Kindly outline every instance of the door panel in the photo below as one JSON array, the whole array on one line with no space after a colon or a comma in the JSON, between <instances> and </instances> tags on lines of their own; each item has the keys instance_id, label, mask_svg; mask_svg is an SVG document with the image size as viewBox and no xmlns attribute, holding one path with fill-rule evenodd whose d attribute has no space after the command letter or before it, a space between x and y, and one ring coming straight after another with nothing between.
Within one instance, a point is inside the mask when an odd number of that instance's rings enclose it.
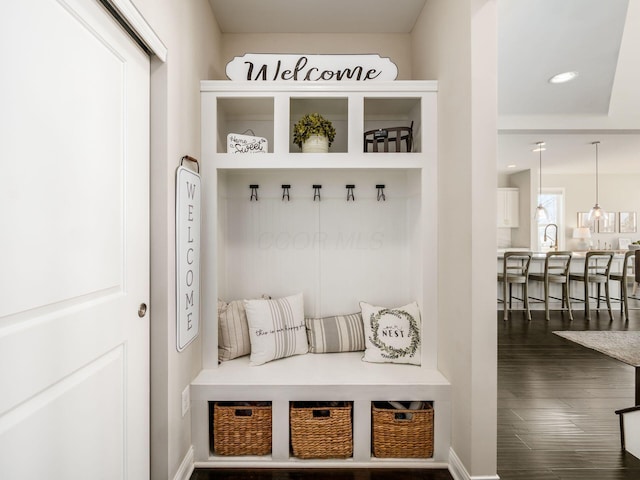
<instances>
[{"instance_id":1,"label":"door panel","mask_svg":"<svg viewBox=\"0 0 640 480\"><path fill-rule=\"evenodd\" d=\"M3 60L3 74L0 80L0 225L0 386L0 478L84 478L83 465L104 473L104 478L148 478L148 421L148 317L138 318L138 305L149 300L148 184L149 138L149 59L95 0L28 0L14 3L0 16L0 56Z\"/></svg>"},{"instance_id":2,"label":"door panel","mask_svg":"<svg viewBox=\"0 0 640 480\"><path fill-rule=\"evenodd\" d=\"M2 472L18 472L5 478L49 478L53 479L86 478L88 472L94 472L98 478L113 479L124 477L125 439L123 422L124 414L124 349L119 347L49 387L3 417L0 423L0 427L11 440L2 446ZM109 396L96 410L93 398L95 390L108 391Z\"/></svg>"}]
</instances>

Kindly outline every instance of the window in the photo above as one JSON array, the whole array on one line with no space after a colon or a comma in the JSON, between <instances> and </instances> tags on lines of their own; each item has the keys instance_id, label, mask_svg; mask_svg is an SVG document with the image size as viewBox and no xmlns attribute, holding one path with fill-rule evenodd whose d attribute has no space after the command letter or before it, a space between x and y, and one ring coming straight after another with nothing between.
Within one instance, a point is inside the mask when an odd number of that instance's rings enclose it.
<instances>
[{"instance_id":1,"label":"window","mask_svg":"<svg viewBox=\"0 0 640 480\"><path fill-rule=\"evenodd\" d=\"M549 218L547 222L538 224L537 229L537 251L545 251L556 245L556 231L553 227L547 228L547 235L546 240L544 233L548 224L553 224L557 226L557 241L558 249L563 249L565 245L564 210L564 189L555 188L545 188L537 201L544 206L548 212Z\"/></svg>"}]
</instances>

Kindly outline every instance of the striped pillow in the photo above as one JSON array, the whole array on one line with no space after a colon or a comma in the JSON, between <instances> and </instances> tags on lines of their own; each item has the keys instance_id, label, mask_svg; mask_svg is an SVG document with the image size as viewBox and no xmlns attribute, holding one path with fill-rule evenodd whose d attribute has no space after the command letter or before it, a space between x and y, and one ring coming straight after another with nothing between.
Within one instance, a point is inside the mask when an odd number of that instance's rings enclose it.
<instances>
[{"instance_id":1,"label":"striped pillow","mask_svg":"<svg viewBox=\"0 0 640 480\"><path fill-rule=\"evenodd\" d=\"M365 350L365 342L362 316L359 312L353 314L320 318L305 318L309 346L310 353L327 353L357 351Z\"/></svg>"},{"instance_id":2,"label":"striped pillow","mask_svg":"<svg viewBox=\"0 0 640 480\"><path fill-rule=\"evenodd\" d=\"M250 345L249 330L244 305L242 300L231 301L227 303L218 299L218 358L219 362L225 361L249 354L251 349Z\"/></svg>"},{"instance_id":3,"label":"striped pillow","mask_svg":"<svg viewBox=\"0 0 640 480\"><path fill-rule=\"evenodd\" d=\"M249 335L251 344L250 365L261 365L273 360L299 354L304 354L308 352L308 345L305 330L303 299L302 293L292 296L270 300L245 300L244 302L249 328Z\"/></svg>"}]
</instances>

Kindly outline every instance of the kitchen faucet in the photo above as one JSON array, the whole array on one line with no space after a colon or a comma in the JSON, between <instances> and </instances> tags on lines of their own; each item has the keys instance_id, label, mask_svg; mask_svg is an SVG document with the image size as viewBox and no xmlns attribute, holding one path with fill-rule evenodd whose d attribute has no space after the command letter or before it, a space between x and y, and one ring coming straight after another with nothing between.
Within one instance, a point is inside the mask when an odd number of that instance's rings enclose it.
<instances>
[{"instance_id":1,"label":"kitchen faucet","mask_svg":"<svg viewBox=\"0 0 640 480\"><path fill-rule=\"evenodd\" d=\"M552 240L551 248L552 248L557 251L558 249L558 228L556 224L547 224L545 227L544 232L544 236L543 241ZM549 227L554 227L555 231L555 235L553 238L547 235L547 231Z\"/></svg>"}]
</instances>

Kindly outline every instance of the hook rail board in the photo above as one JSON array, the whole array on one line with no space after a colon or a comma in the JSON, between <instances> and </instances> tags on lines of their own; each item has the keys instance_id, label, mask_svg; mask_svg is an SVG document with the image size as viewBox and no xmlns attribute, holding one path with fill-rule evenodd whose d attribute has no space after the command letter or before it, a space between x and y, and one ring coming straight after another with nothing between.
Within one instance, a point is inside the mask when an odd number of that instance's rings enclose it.
<instances>
[{"instance_id":1,"label":"hook rail board","mask_svg":"<svg viewBox=\"0 0 640 480\"><path fill-rule=\"evenodd\" d=\"M198 336L200 323L200 246L201 192L200 175L182 165L182 160L176 174L176 316L177 350L182 351ZM190 157L183 157L188 160L197 164L197 160Z\"/></svg>"}]
</instances>

